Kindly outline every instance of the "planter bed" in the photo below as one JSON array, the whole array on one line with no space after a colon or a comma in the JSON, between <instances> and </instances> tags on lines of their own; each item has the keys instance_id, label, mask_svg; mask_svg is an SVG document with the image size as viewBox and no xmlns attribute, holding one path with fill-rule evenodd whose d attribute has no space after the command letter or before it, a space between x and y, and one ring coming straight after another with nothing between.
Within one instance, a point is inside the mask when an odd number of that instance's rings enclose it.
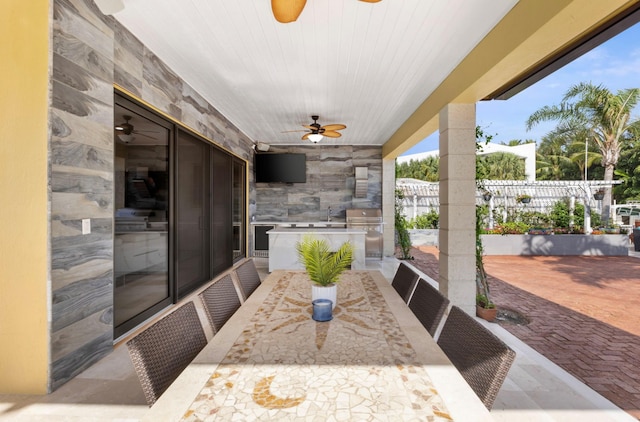
<instances>
[{"instance_id":1,"label":"planter bed","mask_svg":"<svg viewBox=\"0 0 640 422\"><path fill-rule=\"evenodd\" d=\"M629 239L626 234L583 235L578 234L556 235L542 235L523 234L519 235L481 235L485 255L589 255L622 256L628 255L629 247Z\"/></svg>"}]
</instances>

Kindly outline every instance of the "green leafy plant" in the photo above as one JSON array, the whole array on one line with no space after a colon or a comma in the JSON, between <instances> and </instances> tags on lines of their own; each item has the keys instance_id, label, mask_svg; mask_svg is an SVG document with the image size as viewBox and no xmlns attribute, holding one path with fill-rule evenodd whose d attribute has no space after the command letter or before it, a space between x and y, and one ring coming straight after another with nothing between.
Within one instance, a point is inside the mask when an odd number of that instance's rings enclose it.
<instances>
[{"instance_id":1,"label":"green leafy plant","mask_svg":"<svg viewBox=\"0 0 640 422\"><path fill-rule=\"evenodd\" d=\"M411 241L408 229L409 224L405 217L402 214L403 205L401 201L405 198L399 189L396 189L395 214L395 225L397 241L400 246L402 254L401 259L407 260L414 259L410 254L411 245Z\"/></svg>"},{"instance_id":2,"label":"green leafy plant","mask_svg":"<svg viewBox=\"0 0 640 422\"><path fill-rule=\"evenodd\" d=\"M529 195L525 194L521 194L516 197L516 201L519 203L526 203L530 202L532 197Z\"/></svg>"},{"instance_id":3,"label":"green leafy plant","mask_svg":"<svg viewBox=\"0 0 640 422\"><path fill-rule=\"evenodd\" d=\"M481 307L487 309L493 309L496 307L495 305L486 294L477 294L476 297L476 304Z\"/></svg>"},{"instance_id":4,"label":"green leafy plant","mask_svg":"<svg viewBox=\"0 0 640 422\"><path fill-rule=\"evenodd\" d=\"M300 241L296 243L296 248L298 255L306 270L311 281L320 286L327 286L337 282L342 272L351 266L353 259L353 247L350 242L344 242L336 252L330 251L328 242L324 239L318 239L312 236L308 235L303 237Z\"/></svg>"},{"instance_id":5,"label":"green leafy plant","mask_svg":"<svg viewBox=\"0 0 640 422\"><path fill-rule=\"evenodd\" d=\"M488 234L498 234L502 235L513 234L522 234L527 233L531 226L522 222L506 222L495 226L494 229L488 230L485 232Z\"/></svg>"},{"instance_id":6,"label":"green leafy plant","mask_svg":"<svg viewBox=\"0 0 640 422\"><path fill-rule=\"evenodd\" d=\"M416 218L411 221L410 225L415 229L437 229L439 225L439 213L434 210L430 211L417 216Z\"/></svg>"}]
</instances>

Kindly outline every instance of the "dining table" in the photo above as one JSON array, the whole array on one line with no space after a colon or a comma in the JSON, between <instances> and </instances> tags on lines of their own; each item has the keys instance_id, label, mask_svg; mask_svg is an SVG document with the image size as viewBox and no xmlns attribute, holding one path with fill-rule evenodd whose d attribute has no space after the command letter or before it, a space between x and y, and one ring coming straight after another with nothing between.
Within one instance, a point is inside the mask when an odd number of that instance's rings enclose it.
<instances>
[{"instance_id":1,"label":"dining table","mask_svg":"<svg viewBox=\"0 0 640 422\"><path fill-rule=\"evenodd\" d=\"M337 302L331 320L319 322L312 319L311 283L305 271L276 270L270 273L261 284L161 396L144 417L145 421L281 420L286 421L491 421L490 413L382 273L376 270L348 270L342 274L338 284Z\"/></svg>"}]
</instances>

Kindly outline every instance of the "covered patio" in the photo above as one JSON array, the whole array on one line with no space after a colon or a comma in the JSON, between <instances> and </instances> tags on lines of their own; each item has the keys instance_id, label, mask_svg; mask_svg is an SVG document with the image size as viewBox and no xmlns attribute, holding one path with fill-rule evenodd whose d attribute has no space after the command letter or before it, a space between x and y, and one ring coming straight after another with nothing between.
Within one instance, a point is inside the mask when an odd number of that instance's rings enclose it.
<instances>
[{"instance_id":1,"label":"covered patio","mask_svg":"<svg viewBox=\"0 0 640 422\"><path fill-rule=\"evenodd\" d=\"M6 139L0 157L0 193L7 199L1 208L0 325L8 328L0 333L0 369L0 393L49 394L82 377L96 362L121 352L121 338L114 335L114 219L117 175L116 112L114 94L123 95L172 124L176 131L188 131L245 165L246 187L242 227L245 254L252 241L249 221L267 216L290 221L323 217L330 206L341 218L345 209L363 207L382 208L384 222L384 255L394 254L395 158L437 130L440 134L440 292L471 314L475 301L474 266L475 174L475 102L509 98L576 56L638 21L640 6L636 1L593 2L589 0L469 2L382 1L378 4L352 1L310 0L298 22L284 25L274 21L268 2L211 2L192 0L179 3L153 0L123 1L124 9L105 9L106 2L89 0L8 1L1 32L9 44L9 65L2 68L2 108ZM296 186L259 184L255 180L253 162L258 144L267 144L273 151L303 153L309 158L308 183ZM346 124L341 137L326 136L318 145L301 138L316 114L322 124ZM369 167L368 186L364 199L354 194L355 167Z\"/></svg>"}]
</instances>

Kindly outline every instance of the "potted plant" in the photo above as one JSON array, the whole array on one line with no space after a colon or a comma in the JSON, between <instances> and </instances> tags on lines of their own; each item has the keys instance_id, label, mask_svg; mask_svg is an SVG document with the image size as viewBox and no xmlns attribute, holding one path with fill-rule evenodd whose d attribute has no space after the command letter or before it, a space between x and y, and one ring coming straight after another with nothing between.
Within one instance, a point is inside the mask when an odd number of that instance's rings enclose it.
<instances>
[{"instance_id":1,"label":"potted plant","mask_svg":"<svg viewBox=\"0 0 640 422\"><path fill-rule=\"evenodd\" d=\"M490 322L494 321L497 315L497 309L494 303L484 294L478 294L476 297L476 315Z\"/></svg>"},{"instance_id":2,"label":"potted plant","mask_svg":"<svg viewBox=\"0 0 640 422\"><path fill-rule=\"evenodd\" d=\"M309 277L312 283L312 301L321 298L332 300L332 308L335 308L337 297L337 288L336 284L343 271L350 267L353 259L353 245L349 242L343 243L337 251L331 252L328 242L324 239L318 239L309 235L303 237L300 241L296 243L296 248L300 260L304 266Z\"/></svg>"},{"instance_id":3,"label":"potted plant","mask_svg":"<svg viewBox=\"0 0 640 422\"><path fill-rule=\"evenodd\" d=\"M475 247L476 263L476 315L488 321L492 321L495 319L497 312L497 308L490 298L490 294L486 271L485 271L483 262L484 250L481 237L480 235L482 231L482 212L481 207L476 207L476 249Z\"/></svg>"},{"instance_id":4,"label":"potted plant","mask_svg":"<svg viewBox=\"0 0 640 422\"><path fill-rule=\"evenodd\" d=\"M526 204L530 202L532 198L530 195L525 194L521 194L516 197L516 201L519 203Z\"/></svg>"},{"instance_id":5,"label":"potted plant","mask_svg":"<svg viewBox=\"0 0 640 422\"><path fill-rule=\"evenodd\" d=\"M601 200L604 198L604 194L605 194L603 189L600 189L593 194L595 200Z\"/></svg>"}]
</instances>

